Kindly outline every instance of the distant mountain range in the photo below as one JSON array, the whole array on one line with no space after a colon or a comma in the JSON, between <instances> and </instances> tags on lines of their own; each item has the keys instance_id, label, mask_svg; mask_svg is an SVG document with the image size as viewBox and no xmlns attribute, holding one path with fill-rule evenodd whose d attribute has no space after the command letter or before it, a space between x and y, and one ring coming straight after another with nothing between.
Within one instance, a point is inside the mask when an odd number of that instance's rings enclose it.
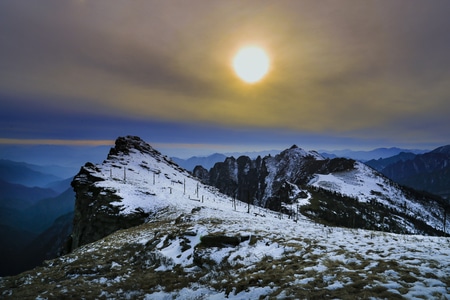
<instances>
[{"instance_id":1,"label":"distant mountain range","mask_svg":"<svg viewBox=\"0 0 450 300\"><path fill-rule=\"evenodd\" d=\"M225 153L223 154L219 153L215 153L211 155L207 156L197 157L199 156L190 157L192 158L183 159L176 157L170 158L176 163L187 170L192 172L196 166L201 166L207 169L211 168L218 162L222 162L228 157L238 157L244 155L253 158L257 158L258 156L275 155L279 153L279 150L268 150L264 151L244 152Z\"/></svg>"},{"instance_id":2,"label":"distant mountain range","mask_svg":"<svg viewBox=\"0 0 450 300\"><path fill-rule=\"evenodd\" d=\"M74 193L70 185L73 173L68 178L58 177L70 174L67 168L56 166L41 166L7 160L0 160L0 276L15 274L28 269L48 258L55 257L57 252L54 248L59 248L63 245L44 241L58 241L59 236L53 236L64 229L50 229L58 218L69 213L73 214L74 206Z\"/></svg>"},{"instance_id":3,"label":"distant mountain range","mask_svg":"<svg viewBox=\"0 0 450 300\"><path fill-rule=\"evenodd\" d=\"M430 150L406 149L393 147L391 148L379 148L366 151L341 150L325 151L327 150L318 151L324 158L332 158L343 157L361 161L366 161L376 159L380 159L391 157L403 152L414 154L420 154L428 152ZM187 159L183 159L172 156L172 160L187 170L192 172L198 164L207 169L213 167L215 163L224 161L228 157L232 157L247 156L253 159L257 158L259 156L263 157L269 155L273 156L281 152L279 150L268 150L270 151L225 153L225 154L216 153L208 156L199 157L195 156Z\"/></svg>"},{"instance_id":4,"label":"distant mountain range","mask_svg":"<svg viewBox=\"0 0 450 300\"><path fill-rule=\"evenodd\" d=\"M450 173L447 154L449 146L443 146L431 151L427 150L392 148L379 148L367 151L338 150L330 152L319 152L323 157L331 159L341 157L362 161L369 166L373 168L394 181L409 187L429 192L446 198L450 198ZM194 157L187 159L172 158L175 162L184 168L192 172L196 166L201 166L207 170L211 169L215 164L224 162L228 156L216 153L210 156L202 157ZM256 158L259 155L264 158L264 153L259 153L255 152L252 158ZM235 153L236 157L248 155ZM270 155L276 155L275 151L270 151ZM197 175L202 176L198 171Z\"/></svg>"},{"instance_id":5,"label":"distant mountain range","mask_svg":"<svg viewBox=\"0 0 450 300\"><path fill-rule=\"evenodd\" d=\"M446 145L435 149L429 152L423 154L401 153L389 158L367 161L366 164L372 167L393 180L399 183L413 188L418 190L422 190L439 195L445 198L450 198L450 145Z\"/></svg>"},{"instance_id":6,"label":"distant mountain range","mask_svg":"<svg viewBox=\"0 0 450 300\"><path fill-rule=\"evenodd\" d=\"M223 154L216 153L211 155L203 157L199 157L195 156L187 159L183 159L175 157L170 158L176 163L182 167L189 171L193 171L196 166L200 165L206 168L209 168L213 167L215 163L224 161L227 156Z\"/></svg>"},{"instance_id":7,"label":"distant mountain range","mask_svg":"<svg viewBox=\"0 0 450 300\"><path fill-rule=\"evenodd\" d=\"M45 145L28 145L24 146L16 145L0 145L0 158L17 162L21 162L25 161L29 164L45 168L45 173L53 174L59 177L66 178L77 173L80 167L87 161L96 161L102 159L104 153L108 151L111 146L81 146ZM69 173L62 174L58 171L62 168L69 171ZM55 172L51 171L51 166L56 166ZM39 169L37 171L43 171Z\"/></svg>"},{"instance_id":8,"label":"distant mountain range","mask_svg":"<svg viewBox=\"0 0 450 300\"><path fill-rule=\"evenodd\" d=\"M53 174L49 173L44 173L35 166L30 164L18 162L7 160L0 160L0 180L6 181L11 183L15 183L30 187L36 187L34 186L42 187L52 182L64 179Z\"/></svg>"},{"instance_id":9,"label":"distant mountain range","mask_svg":"<svg viewBox=\"0 0 450 300\"><path fill-rule=\"evenodd\" d=\"M390 148L377 148L372 150L364 151L355 151L347 149L345 150L321 151L319 151L323 156L328 158L343 157L361 161L366 161L374 159L382 159L391 157L399 154L403 152L405 153L422 154L427 152L430 150L410 149L405 149L392 147Z\"/></svg>"}]
</instances>

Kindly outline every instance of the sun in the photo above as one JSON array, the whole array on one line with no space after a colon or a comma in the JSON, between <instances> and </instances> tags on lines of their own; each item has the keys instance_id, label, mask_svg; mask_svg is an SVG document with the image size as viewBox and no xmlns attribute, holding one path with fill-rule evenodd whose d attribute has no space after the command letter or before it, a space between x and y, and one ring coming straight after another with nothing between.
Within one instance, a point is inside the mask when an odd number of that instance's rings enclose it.
<instances>
[{"instance_id":1,"label":"sun","mask_svg":"<svg viewBox=\"0 0 450 300\"><path fill-rule=\"evenodd\" d=\"M248 46L250 47L241 48L234 57L232 65L235 72L240 79L247 83L255 83L261 80L269 71L270 61L268 56L262 48L254 46Z\"/></svg>"}]
</instances>

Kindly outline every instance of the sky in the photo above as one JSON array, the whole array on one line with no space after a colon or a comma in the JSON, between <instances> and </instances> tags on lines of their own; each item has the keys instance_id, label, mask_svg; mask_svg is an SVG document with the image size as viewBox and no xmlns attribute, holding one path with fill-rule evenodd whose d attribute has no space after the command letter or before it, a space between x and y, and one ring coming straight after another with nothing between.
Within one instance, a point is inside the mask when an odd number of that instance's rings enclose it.
<instances>
[{"instance_id":1,"label":"sky","mask_svg":"<svg viewBox=\"0 0 450 300\"><path fill-rule=\"evenodd\" d=\"M0 4L0 147L53 145L79 147L110 145L119 136L136 134L167 155L183 157L219 152L283 149L295 144L307 149L370 149L381 147L432 149L450 143L450 40L448 36L450 2L413 0L347 1L189 1L56 0L48 1L2 0ZM248 45L262 47L270 57L269 73L259 82L249 85L238 78L231 67L233 57L240 48Z\"/></svg>"}]
</instances>

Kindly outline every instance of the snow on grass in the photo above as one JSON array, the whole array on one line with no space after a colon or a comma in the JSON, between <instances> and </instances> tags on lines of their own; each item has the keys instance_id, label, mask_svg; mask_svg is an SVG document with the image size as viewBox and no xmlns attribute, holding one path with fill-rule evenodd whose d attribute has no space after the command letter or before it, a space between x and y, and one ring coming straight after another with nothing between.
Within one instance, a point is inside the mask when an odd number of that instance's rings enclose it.
<instances>
[{"instance_id":1,"label":"snow on grass","mask_svg":"<svg viewBox=\"0 0 450 300\"><path fill-rule=\"evenodd\" d=\"M122 199L113 204L121 207L123 215L139 209L157 214L149 223L115 233L99 241L82 247L68 255L48 262L42 267L18 277L0 279L0 296L7 298L45 298L48 293L64 299L69 295L85 296L89 298L194 299L251 299L263 297L286 298L359 298L363 297L388 298L399 296L407 299L424 298L450 298L450 238L394 234L364 230L327 227L302 218L294 222L283 215L252 206L249 214L247 205L238 201L234 208L231 199L200 183L186 172L176 170L169 162L135 152L119 161L112 159L99 166L93 175L105 178L96 185L115 191ZM360 172L320 175L311 184L319 186L328 182L349 195L356 186L366 199L375 191L381 192L379 182L368 173L362 176L366 169ZM208 264L194 263L194 254L200 253L202 235L225 235L231 237L250 237L236 246L212 247L201 252Z\"/></svg>"},{"instance_id":2,"label":"snow on grass","mask_svg":"<svg viewBox=\"0 0 450 300\"><path fill-rule=\"evenodd\" d=\"M327 174L316 174L314 178L311 180L310 184L317 187L321 187L330 190L336 191L342 194L356 198L361 202L367 202L375 198L380 199L383 204L390 204L383 199L390 199L399 202L404 201L405 196L396 189L391 189L382 176L375 176L373 172L370 168L359 162L356 162L354 170ZM376 197L376 195L385 195L385 197Z\"/></svg>"},{"instance_id":3,"label":"snow on grass","mask_svg":"<svg viewBox=\"0 0 450 300\"><path fill-rule=\"evenodd\" d=\"M409 200L405 194L397 185L386 178L377 174L374 170L360 162L355 162L355 169L348 171L325 174L316 174L313 179L309 182L309 185L321 188L354 198L361 202L365 202L374 201L380 204L397 210L401 209L405 213L423 221L433 227L442 230L444 229L441 217L442 213L436 207L420 205L419 203ZM413 228L410 228L406 221L403 227L407 227L410 232L414 232ZM446 222L450 225L450 221Z\"/></svg>"},{"instance_id":4,"label":"snow on grass","mask_svg":"<svg viewBox=\"0 0 450 300\"><path fill-rule=\"evenodd\" d=\"M198 298L219 299L227 297L231 299L252 299L271 295L276 298L303 298L313 295L335 298L352 298L353 292L356 298L366 295L387 298L397 295L407 299L424 298L446 298L450 294L448 274L450 274L450 238L413 235L402 235L362 230L328 227L302 219L297 222L269 213L264 217L247 214L245 205L238 206L235 212L225 196L199 203L182 197L178 210L174 209L160 216L158 221L118 232L102 240L80 248L70 255L55 260L51 264L70 276L53 275L59 280L66 278L67 282L60 285L76 289L76 285L70 282L91 286L91 291L100 290L94 298L102 294L114 298L123 298L129 295L145 299L191 299ZM214 264L205 269L193 264L193 254L202 237L209 234L225 234L229 236L254 236L255 242L247 240L234 247L213 248L207 254ZM48 276L51 267L38 270L41 275L23 277L18 283L30 287ZM0 288L5 291L3 295L16 295L17 290L5 288L0 280ZM178 225L174 220L182 214L185 218ZM169 283L183 280L184 283L170 287ZM131 287L149 285L140 291ZM203 208L194 213L190 212L199 205ZM187 243L191 247L183 250L183 243ZM54 287L53 280L45 279ZM66 295L74 292L68 288Z\"/></svg>"},{"instance_id":5,"label":"snow on grass","mask_svg":"<svg viewBox=\"0 0 450 300\"><path fill-rule=\"evenodd\" d=\"M106 161L97 175L106 179L97 185L112 189L123 199L112 204L120 206L124 215L139 209L149 212L156 212L165 207L176 209L179 214L192 215L186 221L195 235L179 236L167 242L167 234L156 247L159 257L165 257L154 271L159 272L173 271L176 265L192 271L194 250L201 242L201 237L207 234L224 233L230 236L257 236L257 242L253 244L248 240L235 247L218 248L208 253L209 259L219 266L225 262L230 266L239 265L247 266L246 270L256 270L263 264L272 264L274 271L279 263L301 266L301 274L294 274L292 284L307 287L320 279L321 288L333 291L343 290L349 285L361 284L365 289L374 289L379 286L394 294L402 294L405 298L430 297L437 294L444 295L449 294L447 277L450 272L450 262L449 239L421 236L407 236L360 230L326 227L312 223L303 217L296 223L270 211L261 212L261 208L251 207L251 214L247 213L247 205L239 202L234 210L231 199L200 183L185 172L175 171L169 163L138 153L133 153L120 168L115 160ZM398 202L405 201L405 197L395 189L391 189L367 167L358 162L356 170L326 175L319 174L309 183L315 186L335 190L363 201L369 201L376 195L387 204L387 199ZM153 297L188 299L194 297L222 298L223 292L201 286L193 290L186 287L178 291L153 293ZM261 296L274 291L274 286L254 287L240 291L228 292L236 299ZM137 243L143 245L153 237L143 231L135 236L126 238L128 243ZM268 161L268 169L275 168L276 160ZM192 214L193 208L200 208L198 213ZM240 271L235 270L235 275L239 277ZM266 180L275 180L269 176Z\"/></svg>"}]
</instances>

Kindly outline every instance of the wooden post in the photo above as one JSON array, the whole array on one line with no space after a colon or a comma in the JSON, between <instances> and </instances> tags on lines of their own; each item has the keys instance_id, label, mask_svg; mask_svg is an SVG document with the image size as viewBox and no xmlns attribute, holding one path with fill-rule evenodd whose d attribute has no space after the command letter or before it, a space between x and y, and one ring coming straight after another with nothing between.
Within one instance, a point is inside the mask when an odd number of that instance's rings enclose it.
<instances>
[{"instance_id":1,"label":"wooden post","mask_svg":"<svg viewBox=\"0 0 450 300\"><path fill-rule=\"evenodd\" d=\"M444 236L447 236L446 231L446 220L447 210L447 206L444 207L444 211L443 226Z\"/></svg>"},{"instance_id":2,"label":"wooden post","mask_svg":"<svg viewBox=\"0 0 450 300\"><path fill-rule=\"evenodd\" d=\"M250 194L248 189L247 195L248 209L247 213L250 213Z\"/></svg>"}]
</instances>

